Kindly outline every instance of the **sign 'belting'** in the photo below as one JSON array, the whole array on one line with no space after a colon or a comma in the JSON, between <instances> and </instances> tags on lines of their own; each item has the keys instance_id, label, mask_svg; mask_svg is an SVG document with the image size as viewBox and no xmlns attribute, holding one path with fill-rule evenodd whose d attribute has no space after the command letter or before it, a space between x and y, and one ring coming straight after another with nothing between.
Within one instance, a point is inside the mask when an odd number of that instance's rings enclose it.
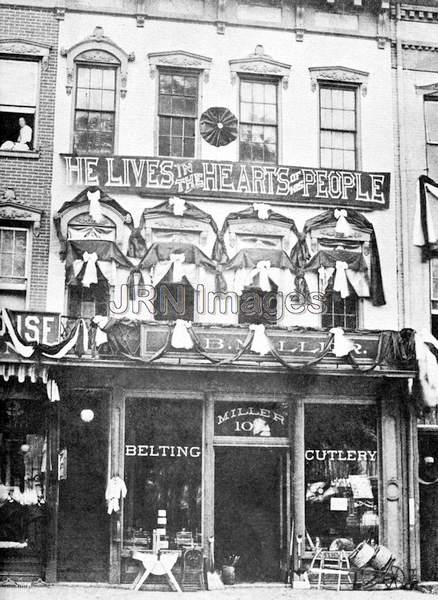
<instances>
[{"instance_id":1,"label":"sign 'belting'","mask_svg":"<svg viewBox=\"0 0 438 600\"><path fill-rule=\"evenodd\" d=\"M322 168L300 167L277 165L150 157L112 156L88 156L62 155L65 162L67 185L96 186L122 191L152 195L163 193L180 196L185 195L204 197L239 198L247 199L272 200L307 204L369 208L387 208L389 203L390 173L372 173Z\"/></svg>"}]
</instances>

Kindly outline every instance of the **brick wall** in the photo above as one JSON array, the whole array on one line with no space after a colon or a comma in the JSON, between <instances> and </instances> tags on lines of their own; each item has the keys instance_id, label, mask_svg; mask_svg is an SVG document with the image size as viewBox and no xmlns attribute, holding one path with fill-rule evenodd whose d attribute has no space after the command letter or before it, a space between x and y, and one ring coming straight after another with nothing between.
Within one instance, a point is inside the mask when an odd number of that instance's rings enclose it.
<instances>
[{"instance_id":1,"label":"brick wall","mask_svg":"<svg viewBox=\"0 0 438 600\"><path fill-rule=\"evenodd\" d=\"M37 144L41 152L38 159L0 156L0 195L8 186L15 190L17 201L44 211L42 217L40 237L33 237L32 244L33 248L30 286L29 291L29 310L45 310L48 272L51 206L51 186L53 153L54 105L58 47L58 23L53 10L12 6L0 4L0 39L18 38L31 42L51 45L47 70L41 70L40 89L38 109Z\"/></svg>"}]
</instances>

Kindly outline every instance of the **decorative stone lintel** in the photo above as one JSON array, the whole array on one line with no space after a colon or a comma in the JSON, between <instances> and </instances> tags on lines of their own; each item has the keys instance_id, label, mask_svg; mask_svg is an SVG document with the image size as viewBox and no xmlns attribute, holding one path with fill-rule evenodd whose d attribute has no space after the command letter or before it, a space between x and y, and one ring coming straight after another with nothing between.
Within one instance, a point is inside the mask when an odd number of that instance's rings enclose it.
<instances>
[{"instance_id":1,"label":"decorative stone lintel","mask_svg":"<svg viewBox=\"0 0 438 600\"><path fill-rule=\"evenodd\" d=\"M41 222L42 210L31 208L15 202L7 201L0 201L0 220L16 221L32 223L33 232L36 237L39 235Z\"/></svg>"},{"instance_id":2,"label":"decorative stone lintel","mask_svg":"<svg viewBox=\"0 0 438 600\"><path fill-rule=\"evenodd\" d=\"M149 60L150 72L151 78L155 77L158 67L167 67L181 69L195 69L203 72L204 76L204 81L208 83L212 60L211 58L195 54L185 51L180 50L178 51L173 51L150 53L147 55Z\"/></svg>"},{"instance_id":3,"label":"decorative stone lintel","mask_svg":"<svg viewBox=\"0 0 438 600\"><path fill-rule=\"evenodd\" d=\"M416 90L416 94L422 96L432 94L438 94L438 82L435 83L421 86L415 86Z\"/></svg>"},{"instance_id":4,"label":"decorative stone lintel","mask_svg":"<svg viewBox=\"0 0 438 600\"><path fill-rule=\"evenodd\" d=\"M109 54L115 60L111 60L111 64L115 63L120 65L120 94L123 99L126 96L127 88L128 62L133 62L135 59L135 54L126 52L108 37L104 35L103 28L98 26L94 30L92 34L80 42L76 43L68 49L60 48L60 55L67 58L66 73L66 91L69 96L73 88L74 68L75 60L82 54L88 52L87 62L97 62L102 63L102 52Z\"/></svg>"},{"instance_id":5,"label":"decorative stone lintel","mask_svg":"<svg viewBox=\"0 0 438 600\"><path fill-rule=\"evenodd\" d=\"M361 87L362 96L366 96L369 73L347 67L337 66L327 67L310 67L309 70L311 77L311 88L314 93L317 89L319 81L329 81L335 83L350 83L362 86Z\"/></svg>"},{"instance_id":6,"label":"decorative stone lintel","mask_svg":"<svg viewBox=\"0 0 438 600\"><path fill-rule=\"evenodd\" d=\"M19 38L12 39L0 39L0 55L7 54L36 57L34 56L41 57L42 66L43 70L47 70L48 64L49 53L51 46L46 44L38 43Z\"/></svg>"},{"instance_id":7,"label":"decorative stone lintel","mask_svg":"<svg viewBox=\"0 0 438 600\"><path fill-rule=\"evenodd\" d=\"M270 56L264 53L264 49L262 45L257 45L255 51L247 57L242 59L229 60L231 75L231 81L234 85L238 74L263 75L274 77L282 79L283 88L287 89L289 80L291 65L279 62L275 60Z\"/></svg>"},{"instance_id":8,"label":"decorative stone lintel","mask_svg":"<svg viewBox=\"0 0 438 600\"><path fill-rule=\"evenodd\" d=\"M138 14L136 16L136 21L137 27L141 28L144 27L146 15Z\"/></svg>"}]
</instances>

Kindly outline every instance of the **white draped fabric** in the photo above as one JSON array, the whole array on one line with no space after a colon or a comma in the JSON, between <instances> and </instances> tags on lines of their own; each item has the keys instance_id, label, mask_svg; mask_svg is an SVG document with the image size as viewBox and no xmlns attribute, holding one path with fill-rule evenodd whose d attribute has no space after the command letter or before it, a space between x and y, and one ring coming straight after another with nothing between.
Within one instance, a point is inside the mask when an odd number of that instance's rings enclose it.
<instances>
[{"instance_id":1,"label":"white draped fabric","mask_svg":"<svg viewBox=\"0 0 438 600\"><path fill-rule=\"evenodd\" d=\"M438 350L438 340L426 330L415 333L415 348L419 374L419 379L421 387L424 405L431 408L438 406L438 365L436 357L427 345L427 343L431 345Z\"/></svg>"},{"instance_id":2,"label":"white draped fabric","mask_svg":"<svg viewBox=\"0 0 438 600\"><path fill-rule=\"evenodd\" d=\"M272 281L277 287L279 292L287 295L295 290L294 276L290 270L286 268L272 267L270 261L268 260L258 262L255 268L246 268L225 270L223 273L227 286L227 291L235 293L240 296L244 288L254 286L254 279L258 276L260 288L264 291L271 291L272 287L270 282Z\"/></svg>"},{"instance_id":3,"label":"white draped fabric","mask_svg":"<svg viewBox=\"0 0 438 600\"><path fill-rule=\"evenodd\" d=\"M433 217L428 195L428 193L432 194L435 198L438 198L438 186L433 186L429 184L425 184L426 198L426 223L428 239L429 243L437 243L437 238L433 221ZM417 185L416 200L416 207L414 219L413 244L417 246L424 246L425 244L424 234L421 221L421 207L419 187L420 184Z\"/></svg>"}]
</instances>

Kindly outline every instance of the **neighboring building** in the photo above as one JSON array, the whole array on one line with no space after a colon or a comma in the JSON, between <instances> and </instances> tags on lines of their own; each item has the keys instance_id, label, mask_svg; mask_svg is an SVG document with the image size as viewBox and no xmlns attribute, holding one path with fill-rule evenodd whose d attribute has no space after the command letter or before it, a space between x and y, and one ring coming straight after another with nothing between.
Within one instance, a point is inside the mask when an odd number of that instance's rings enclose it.
<instances>
[{"instance_id":1,"label":"neighboring building","mask_svg":"<svg viewBox=\"0 0 438 600\"><path fill-rule=\"evenodd\" d=\"M47 343L56 341L58 333L52 329L53 319L47 314L42 318L42 312L47 310L46 300L48 277L51 218L51 193L55 105L54 95L58 57L58 22L54 9L39 3L14 2L0 4L0 306L20 311L19 326L29 324L28 340ZM48 407L45 380L48 371L42 364L40 369L29 364L8 363L11 354L2 343L2 360L0 366L0 408L1 499L0 570L7 573L19 573L24 576L42 577L53 548L47 545L47 530L55 531L56 521L47 509L48 504L53 504L53 498L46 494L50 479L49 470L40 478L40 468L31 463L35 452L42 452L46 438ZM18 501L19 497L32 505L26 515L32 518L24 533L23 522L24 511ZM20 455L28 446L32 448L26 453L26 461L20 460ZM41 313L37 320L32 316L36 311Z\"/></svg>"},{"instance_id":2,"label":"neighboring building","mask_svg":"<svg viewBox=\"0 0 438 600\"><path fill-rule=\"evenodd\" d=\"M372 539L389 547L408 576L419 576L418 485L413 451L417 440L417 417L411 395L416 370L412 338L406 311L400 274L405 218L396 153L398 135L392 47L401 26L387 1L237 1L205 0L134 2L65 0L62 7L45 2L59 22L58 60L53 157L50 255L46 309L48 319L60 314L61 345L28 347L33 321L7 319L4 328L20 359L10 350L2 356L3 372L32 376L36 355L48 386L50 416L47 440L20 429L9 459L39 465L52 520L48 525L46 579L130 582L139 568L131 553L153 547L154 530L161 529L161 543L172 549L193 544L207 555L214 535L218 565L229 554L240 554L240 576L247 580L283 580L289 568L291 537L296 558L300 535L308 558L318 538L325 547L340 539ZM17 546L6 570L19 561L22 548Z\"/></svg>"},{"instance_id":3,"label":"neighboring building","mask_svg":"<svg viewBox=\"0 0 438 600\"><path fill-rule=\"evenodd\" d=\"M397 165L398 185L402 210L400 217L402 230L400 250L402 305L405 311L404 322L419 331L426 329L438 338L438 320L437 283L438 253L432 225L437 226L437 206L438 156L438 7L434 0L417 2L400 2L395 13L396 40L393 59L395 100L399 114L399 149ZM438 521L436 486L429 484L436 480L436 466L438 462L438 424L436 408L419 417L418 455L413 456L414 462L418 461L419 475L419 497L421 572L423 579L434 580L438 579L437 562L437 538L435 533ZM427 205L429 209L427 216L425 209Z\"/></svg>"}]
</instances>

